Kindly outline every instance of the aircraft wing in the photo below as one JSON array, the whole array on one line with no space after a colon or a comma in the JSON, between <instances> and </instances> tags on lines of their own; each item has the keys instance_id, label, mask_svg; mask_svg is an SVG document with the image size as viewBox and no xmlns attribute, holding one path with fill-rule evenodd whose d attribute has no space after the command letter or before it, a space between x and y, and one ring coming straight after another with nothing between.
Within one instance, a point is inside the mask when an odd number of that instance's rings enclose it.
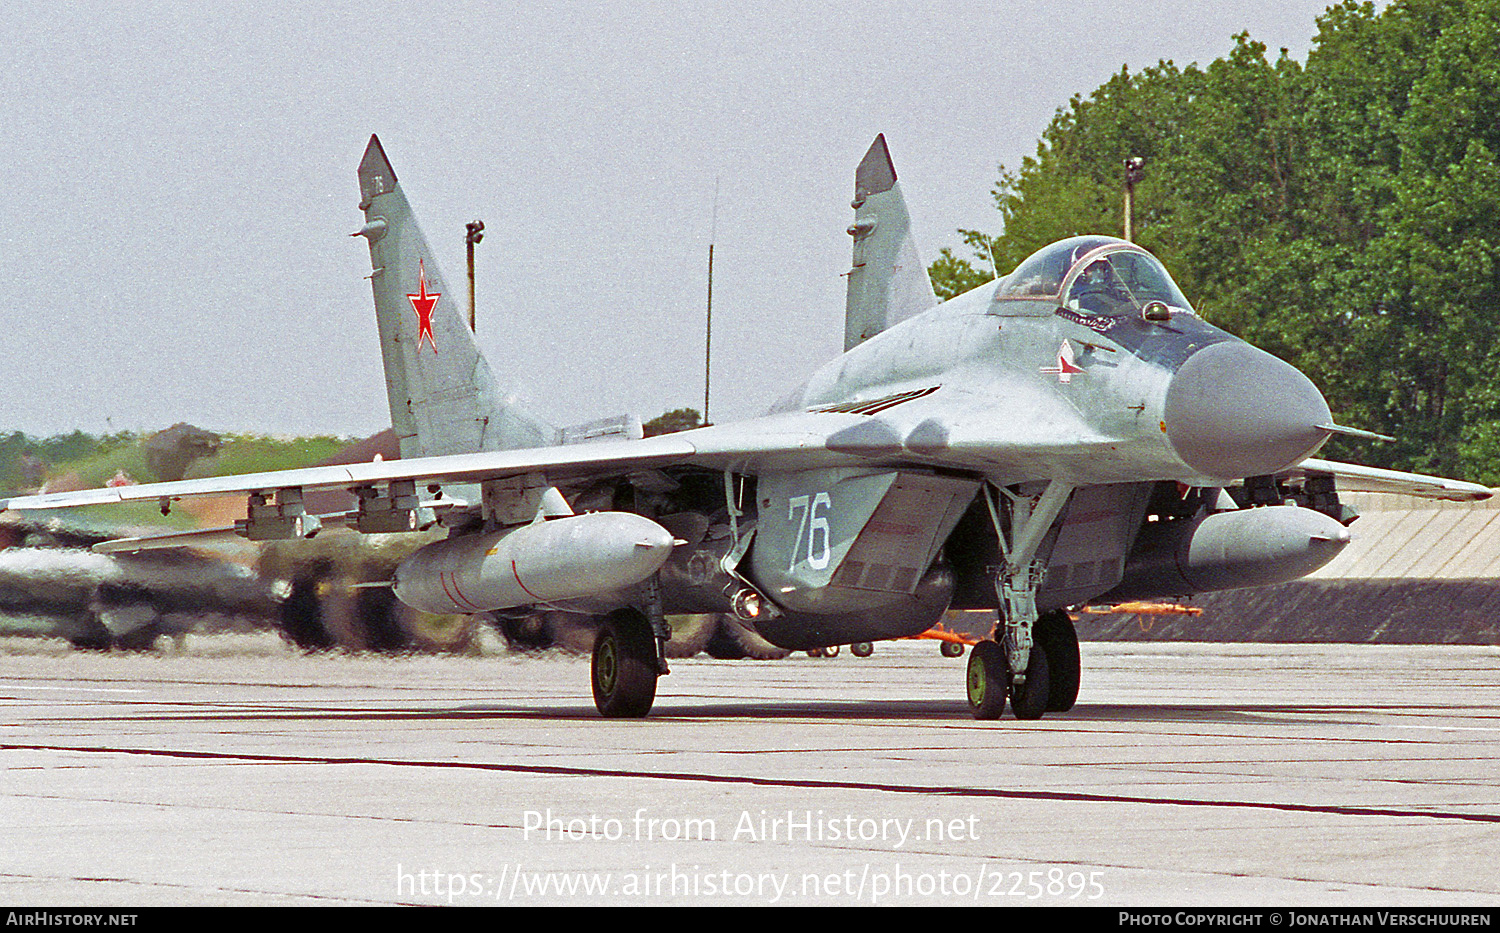
<instances>
[{"instance_id":1,"label":"aircraft wing","mask_svg":"<svg viewBox=\"0 0 1500 933\"><path fill-rule=\"evenodd\" d=\"M273 491L283 488L323 489L367 486L398 480L413 480L419 483L461 484L537 472L560 477L591 473L622 473L654 468L689 460L696 451L694 445L670 436L649 439L336 465L148 484L21 496L0 502L0 506L11 509L45 509Z\"/></svg>"},{"instance_id":2,"label":"aircraft wing","mask_svg":"<svg viewBox=\"0 0 1500 933\"><path fill-rule=\"evenodd\" d=\"M770 458L780 463L818 465L861 460L834 453L824 445L827 437L861 419L853 415L795 413L755 420L753 429L739 425L715 427L650 438L324 466L158 483L20 496L0 501L0 508L32 510L254 493L294 487L310 490L370 486L407 479L420 484L467 484L533 473L544 473L552 483L656 469L683 464L729 469Z\"/></svg>"},{"instance_id":3,"label":"aircraft wing","mask_svg":"<svg viewBox=\"0 0 1500 933\"><path fill-rule=\"evenodd\" d=\"M30 495L0 501L0 509L36 510L254 493L270 493L282 488L321 489L368 487L401 480L413 480L418 486L468 484L534 473L544 474L551 485L684 465L735 471L791 470L923 459L923 455L904 448L901 434L880 420L857 414L801 411L772 415L747 421L649 438L335 465L148 484ZM1107 438L1081 437L1049 429L1031 437L1022 430L1004 446L987 445L981 453L966 450L961 435L938 459L980 470L1028 461L1060 446L1108 442Z\"/></svg>"},{"instance_id":4,"label":"aircraft wing","mask_svg":"<svg viewBox=\"0 0 1500 933\"><path fill-rule=\"evenodd\" d=\"M297 487L304 490L365 487L403 480L440 485L468 484L540 472L553 484L686 465L722 470L805 469L910 459L901 437L878 420L851 414L824 412L791 412L738 423L649 438L325 466L169 482L20 496L0 501L0 509L36 510L254 493ZM1293 478L1332 474L1340 490L1391 493L1457 501L1479 501L1492 496L1490 488L1457 480L1309 458L1282 475ZM1035 458L1045 459L1050 446L1089 446L1090 437L1061 437L1048 431L1049 436L1014 437L1003 447L988 446L981 456L969 457L960 438L938 458L985 471Z\"/></svg>"},{"instance_id":5,"label":"aircraft wing","mask_svg":"<svg viewBox=\"0 0 1500 933\"><path fill-rule=\"evenodd\" d=\"M1340 491L1388 493L1452 501L1478 501L1490 498L1493 493L1491 489L1477 484L1452 479L1309 458L1288 472L1287 476L1304 477L1321 474L1334 476Z\"/></svg>"}]
</instances>

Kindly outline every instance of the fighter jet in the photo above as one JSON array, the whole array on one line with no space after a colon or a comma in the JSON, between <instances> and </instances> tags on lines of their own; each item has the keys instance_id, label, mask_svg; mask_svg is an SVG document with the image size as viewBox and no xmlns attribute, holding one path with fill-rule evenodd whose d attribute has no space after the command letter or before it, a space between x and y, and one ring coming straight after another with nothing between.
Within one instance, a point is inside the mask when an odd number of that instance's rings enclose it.
<instances>
[{"instance_id":1,"label":"fighter jet","mask_svg":"<svg viewBox=\"0 0 1500 933\"><path fill-rule=\"evenodd\" d=\"M598 621L590 672L595 703L605 717L646 716L667 666L668 613L732 613L774 645L805 650L914 635L931 627L948 608L995 610L995 630L969 656L966 697L976 718L1033 718L1072 707L1081 681L1077 637L1065 607L1188 594L1293 580L1333 559L1350 538L1339 490L1392 490L1449 499L1485 499L1490 491L1475 484L1309 459L1332 434L1361 432L1337 424L1319 390L1299 370L1200 319L1160 261L1138 245L1105 236L1076 237L1042 248L1004 278L938 304L911 234L909 216L883 136L875 140L856 170L844 351L761 417L643 440L631 419L559 430L524 409L482 356L378 140L372 136L358 170L374 297L392 420L402 459L17 498L8 507L34 509L129 501L243 493L248 511L235 530L252 541L309 537L334 520L364 533L446 527L447 537L416 550L393 572L393 594L413 608L435 613L507 613L542 608L587 614ZM336 517L311 514L303 496L329 487L352 491L358 507Z\"/></svg>"}]
</instances>

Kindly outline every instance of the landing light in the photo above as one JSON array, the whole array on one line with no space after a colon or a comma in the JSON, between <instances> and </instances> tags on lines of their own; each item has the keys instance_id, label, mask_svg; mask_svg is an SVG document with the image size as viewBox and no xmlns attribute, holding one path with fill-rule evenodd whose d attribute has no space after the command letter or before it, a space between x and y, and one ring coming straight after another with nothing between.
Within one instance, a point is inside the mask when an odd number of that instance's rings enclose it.
<instances>
[{"instance_id":1,"label":"landing light","mask_svg":"<svg viewBox=\"0 0 1500 933\"><path fill-rule=\"evenodd\" d=\"M736 616L743 620L750 621L759 617L762 609L761 597L750 589L741 589L734 594L731 601L732 608Z\"/></svg>"}]
</instances>

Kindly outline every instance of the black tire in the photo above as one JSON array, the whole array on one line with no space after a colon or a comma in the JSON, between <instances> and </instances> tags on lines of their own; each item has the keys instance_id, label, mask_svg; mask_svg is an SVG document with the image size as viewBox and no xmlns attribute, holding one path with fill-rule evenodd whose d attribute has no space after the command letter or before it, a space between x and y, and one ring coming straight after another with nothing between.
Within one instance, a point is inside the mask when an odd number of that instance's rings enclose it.
<instances>
[{"instance_id":1,"label":"black tire","mask_svg":"<svg viewBox=\"0 0 1500 933\"><path fill-rule=\"evenodd\" d=\"M1075 705L1080 686L1081 662L1077 633L1070 616L1063 610L1055 610L1041 615L1034 627L1034 641L1046 653L1049 678L1049 689L1046 710L1050 712L1067 712Z\"/></svg>"},{"instance_id":2,"label":"black tire","mask_svg":"<svg viewBox=\"0 0 1500 933\"><path fill-rule=\"evenodd\" d=\"M365 650L392 653L407 651L412 648L412 639L397 619L398 603L391 588L386 587L364 588L354 591L354 621L359 626Z\"/></svg>"},{"instance_id":3,"label":"black tire","mask_svg":"<svg viewBox=\"0 0 1500 933\"><path fill-rule=\"evenodd\" d=\"M821 658L825 657L825 649L820 647L810 649L806 652L807 656L813 658Z\"/></svg>"},{"instance_id":4,"label":"black tire","mask_svg":"<svg viewBox=\"0 0 1500 933\"><path fill-rule=\"evenodd\" d=\"M150 623L142 627L120 636L116 636L113 640L114 647L121 650L142 652L154 650L155 644L161 633L161 626L157 623Z\"/></svg>"},{"instance_id":5,"label":"black tire","mask_svg":"<svg viewBox=\"0 0 1500 933\"><path fill-rule=\"evenodd\" d=\"M508 648L513 651L539 651L551 648L556 644L555 632L541 612L532 612L522 616L505 615L497 618L496 624L505 640Z\"/></svg>"},{"instance_id":6,"label":"black tire","mask_svg":"<svg viewBox=\"0 0 1500 933\"><path fill-rule=\"evenodd\" d=\"M974 718L981 720L997 720L1004 710L1009 683L1009 670L1001 646L993 641L983 641L974 647L970 654L966 677L967 699Z\"/></svg>"},{"instance_id":7,"label":"black tire","mask_svg":"<svg viewBox=\"0 0 1500 933\"><path fill-rule=\"evenodd\" d=\"M706 649L710 640L719 629L717 614L692 614L666 617L672 629L672 637L666 642L666 653L668 658L687 658L695 656Z\"/></svg>"},{"instance_id":8,"label":"black tire","mask_svg":"<svg viewBox=\"0 0 1500 933\"><path fill-rule=\"evenodd\" d=\"M94 651L106 651L110 649L114 640L112 635L97 618L91 613L84 630L69 636L68 640L75 649Z\"/></svg>"},{"instance_id":9,"label":"black tire","mask_svg":"<svg viewBox=\"0 0 1500 933\"><path fill-rule=\"evenodd\" d=\"M727 660L753 659L758 660L779 660L789 656L792 651L775 646L750 629L744 622L729 614L720 614L717 628L704 650L713 658Z\"/></svg>"},{"instance_id":10,"label":"black tire","mask_svg":"<svg viewBox=\"0 0 1500 933\"><path fill-rule=\"evenodd\" d=\"M606 718L637 718L646 716L653 704L657 686L658 666L655 639L648 621L638 613L631 610L618 610L602 620L595 638L591 668L592 691L598 711Z\"/></svg>"},{"instance_id":11,"label":"black tire","mask_svg":"<svg viewBox=\"0 0 1500 933\"><path fill-rule=\"evenodd\" d=\"M1047 710L1050 691L1050 681L1047 654L1040 646L1034 644L1030 653L1026 682L1018 687L1013 687L1011 693L1011 708L1018 720L1039 720Z\"/></svg>"},{"instance_id":12,"label":"black tire","mask_svg":"<svg viewBox=\"0 0 1500 933\"><path fill-rule=\"evenodd\" d=\"M719 660L742 660L747 657L747 653L731 635L721 621L716 619L711 624L713 630L703 649L710 657Z\"/></svg>"},{"instance_id":13,"label":"black tire","mask_svg":"<svg viewBox=\"0 0 1500 933\"><path fill-rule=\"evenodd\" d=\"M940 652L944 657L951 658L957 658L962 656L964 652L964 646L961 642L947 641L940 642Z\"/></svg>"},{"instance_id":14,"label":"black tire","mask_svg":"<svg viewBox=\"0 0 1500 933\"><path fill-rule=\"evenodd\" d=\"M873 644L869 642L855 642L850 645L851 654L856 657L863 658L869 657L873 654L874 650Z\"/></svg>"},{"instance_id":15,"label":"black tire","mask_svg":"<svg viewBox=\"0 0 1500 933\"><path fill-rule=\"evenodd\" d=\"M307 651L329 650L337 644L325 626L317 580L302 578L293 582L290 593L279 607L280 630L284 638L300 649Z\"/></svg>"}]
</instances>

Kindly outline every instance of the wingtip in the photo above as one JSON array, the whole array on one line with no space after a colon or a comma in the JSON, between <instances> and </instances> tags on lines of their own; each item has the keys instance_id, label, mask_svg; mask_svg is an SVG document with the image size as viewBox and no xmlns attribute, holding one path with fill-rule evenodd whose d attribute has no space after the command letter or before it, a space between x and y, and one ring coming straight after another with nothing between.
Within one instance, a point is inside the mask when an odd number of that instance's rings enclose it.
<instances>
[{"instance_id":1,"label":"wingtip","mask_svg":"<svg viewBox=\"0 0 1500 933\"><path fill-rule=\"evenodd\" d=\"M883 132L877 136L856 169L856 199L861 199L870 195L890 190L894 185L897 178Z\"/></svg>"}]
</instances>

